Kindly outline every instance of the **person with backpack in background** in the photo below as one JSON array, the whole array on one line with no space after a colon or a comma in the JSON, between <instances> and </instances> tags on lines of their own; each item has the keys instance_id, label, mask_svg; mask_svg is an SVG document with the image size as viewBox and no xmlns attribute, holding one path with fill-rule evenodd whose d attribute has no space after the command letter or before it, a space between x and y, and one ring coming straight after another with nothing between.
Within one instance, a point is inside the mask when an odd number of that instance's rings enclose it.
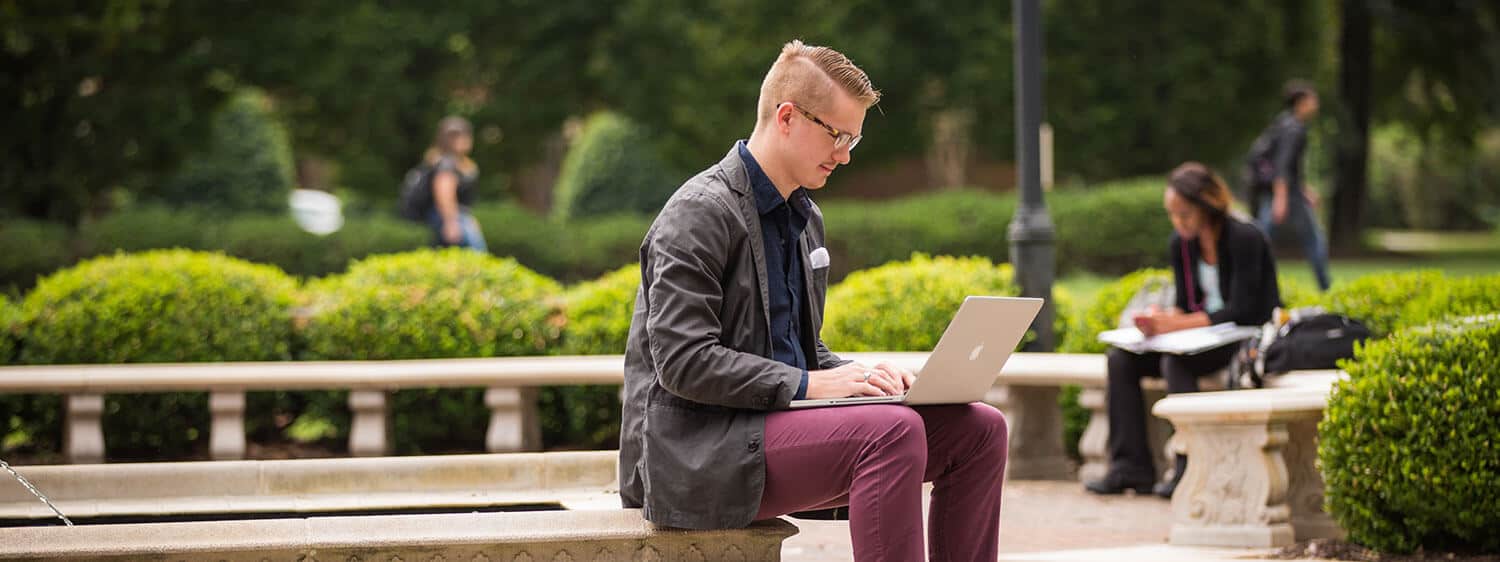
<instances>
[{"instance_id":1,"label":"person with backpack in background","mask_svg":"<svg viewBox=\"0 0 1500 562\"><path fill-rule=\"evenodd\" d=\"M1167 248L1174 275L1174 306L1165 310L1154 308L1132 318L1145 337L1226 323L1255 327L1266 323L1280 304L1276 267L1266 233L1230 214L1234 198L1226 184L1204 164L1188 161L1170 172L1164 196L1164 207L1174 229ZM1140 383L1143 376L1165 377L1169 393L1198 392L1198 378L1220 371L1230 364L1240 346L1235 342L1187 356L1154 352L1136 353L1113 347L1107 353L1108 454L1110 467L1102 478L1084 483L1087 490L1097 494L1119 494L1128 489L1170 498L1187 467L1187 456L1177 454L1172 478L1154 486L1156 471L1147 437L1146 408Z\"/></svg>"},{"instance_id":2,"label":"person with backpack in background","mask_svg":"<svg viewBox=\"0 0 1500 562\"><path fill-rule=\"evenodd\" d=\"M1302 162L1307 142L1307 124L1319 111L1319 97L1310 83L1293 79L1284 88L1284 108L1253 144L1246 162L1246 173L1251 207L1257 210L1257 223L1267 235L1274 235L1275 230L1287 226L1294 228L1303 246L1304 254L1311 263L1320 289L1326 291L1332 283L1329 273L1327 242L1314 212L1320 201L1315 191L1305 184Z\"/></svg>"},{"instance_id":3,"label":"person with backpack in background","mask_svg":"<svg viewBox=\"0 0 1500 562\"><path fill-rule=\"evenodd\" d=\"M428 224L433 233L433 245L437 247L457 246L487 253L485 240L477 222L468 210L473 202L478 175L477 165L468 156L473 147L472 127L465 118L450 115L440 121L432 143L425 153L420 164L408 172L402 186L399 207L403 217Z\"/></svg>"}]
</instances>

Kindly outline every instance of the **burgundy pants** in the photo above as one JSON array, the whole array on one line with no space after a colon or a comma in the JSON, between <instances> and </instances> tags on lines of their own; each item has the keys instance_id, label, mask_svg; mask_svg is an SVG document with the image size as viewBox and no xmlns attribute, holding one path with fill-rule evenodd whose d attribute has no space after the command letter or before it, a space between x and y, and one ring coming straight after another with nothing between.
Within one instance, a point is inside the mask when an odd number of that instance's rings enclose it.
<instances>
[{"instance_id":1,"label":"burgundy pants","mask_svg":"<svg viewBox=\"0 0 1500 562\"><path fill-rule=\"evenodd\" d=\"M943 406L867 405L772 412L767 418L765 435L766 479L758 520L800 511L848 505L854 558L859 561L887 560L907 562L923 560L921 483L934 482L928 522L930 561L994 561L998 555L999 517L1008 438L1004 415L989 405L977 403Z\"/></svg>"}]
</instances>

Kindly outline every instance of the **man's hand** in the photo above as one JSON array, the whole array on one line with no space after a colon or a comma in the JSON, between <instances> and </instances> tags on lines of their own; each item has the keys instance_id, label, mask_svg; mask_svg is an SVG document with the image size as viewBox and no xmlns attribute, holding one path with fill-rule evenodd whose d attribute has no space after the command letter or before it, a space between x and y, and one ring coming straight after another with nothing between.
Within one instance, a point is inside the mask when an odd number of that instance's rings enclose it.
<instances>
[{"instance_id":1,"label":"man's hand","mask_svg":"<svg viewBox=\"0 0 1500 562\"><path fill-rule=\"evenodd\" d=\"M872 367L852 362L832 369L810 371L806 399L841 398L855 396L887 396L903 394L915 376L908 371L885 363Z\"/></svg>"},{"instance_id":2,"label":"man's hand","mask_svg":"<svg viewBox=\"0 0 1500 562\"><path fill-rule=\"evenodd\" d=\"M1272 206L1272 219L1275 224L1282 224L1286 219L1288 212L1288 197L1283 194L1279 194L1273 197Z\"/></svg>"}]
</instances>

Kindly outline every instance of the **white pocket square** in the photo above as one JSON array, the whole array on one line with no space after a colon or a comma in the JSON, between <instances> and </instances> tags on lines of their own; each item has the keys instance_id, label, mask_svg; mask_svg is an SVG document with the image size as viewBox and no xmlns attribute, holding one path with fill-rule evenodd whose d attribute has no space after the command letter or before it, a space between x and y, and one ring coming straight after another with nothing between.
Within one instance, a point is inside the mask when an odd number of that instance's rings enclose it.
<instances>
[{"instance_id":1,"label":"white pocket square","mask_svg":"<svg viewBox=\"0 0 1500 562\"><path fill-rule=\"evenodd\" d=\"M828 267L830 264L829 254L825 247L819 247L810 252L809 257L812 269L819 269Z\"/></svg>"}]
</instances>

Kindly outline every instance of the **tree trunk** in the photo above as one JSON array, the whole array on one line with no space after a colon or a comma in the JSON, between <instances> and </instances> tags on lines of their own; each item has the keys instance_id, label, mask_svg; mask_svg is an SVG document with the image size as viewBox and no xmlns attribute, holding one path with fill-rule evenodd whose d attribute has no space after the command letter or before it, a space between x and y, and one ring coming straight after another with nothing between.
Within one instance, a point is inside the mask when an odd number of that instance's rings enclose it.
<instances>
[{"instance_id":1,"label":"tree trunk","mask_svg":"<svg viewBox=\"0 0 1500 562\"><path fill-rule=\"evenodd\" d=\"M1370 110L1371 54L1371 20L1369 8L1365 0L1340 0L1341 24L1339 42L1340 64L1338 78L1338 129L1334 167L1334 189L1330 228L1330 245L1337 250L1356 250L1360 244L1362 212L1367 195L1367 180Z\"/></svg>"}]
</instances>

